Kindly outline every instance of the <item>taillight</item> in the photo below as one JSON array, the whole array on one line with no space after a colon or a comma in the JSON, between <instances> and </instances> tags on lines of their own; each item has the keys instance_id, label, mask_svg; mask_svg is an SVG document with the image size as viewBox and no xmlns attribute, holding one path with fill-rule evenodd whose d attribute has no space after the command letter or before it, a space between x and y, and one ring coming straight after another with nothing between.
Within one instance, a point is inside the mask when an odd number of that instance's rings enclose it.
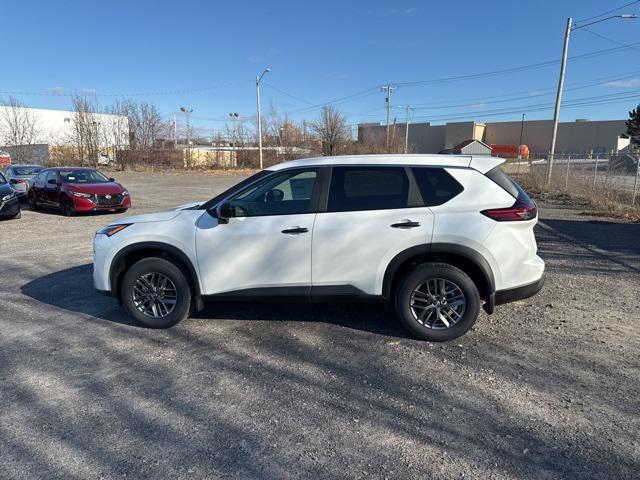
<instances>
[{"instance_id":1,"label":"taillight","mask_svg":"<svg viewBox=\"0 0 640 480\"><path fill-rule=\"evenodd\" d=\"M507 208L491 209L481 211L482 214L496 221L502 222L505 221L523 221L535 219L537 215L537 207L534 201L528 198L523 198L519 197L513 206Z\"/></svg>"}]
</instances>

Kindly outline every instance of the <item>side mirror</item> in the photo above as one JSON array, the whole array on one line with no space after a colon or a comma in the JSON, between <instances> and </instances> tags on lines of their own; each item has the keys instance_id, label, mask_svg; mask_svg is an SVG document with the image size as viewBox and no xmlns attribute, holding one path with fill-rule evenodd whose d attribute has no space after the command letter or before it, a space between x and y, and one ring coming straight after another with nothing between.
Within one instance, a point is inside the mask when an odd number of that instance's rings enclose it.
<instances>
[{"instance_id":1,"label":"side mirror","mask_svg":"<svg viewBox=\"0 0 640 480\"><path fill-rule=\"evenodd\" d=\"M115 179L112 177L111 176L108 180L110 181L108 182L115 182Z\"/></svg>"},{"instance_id":2,"label":"side mirror","mask_svg":"<svg viewBox=\"0 0 640 480\"><path fill-rule=\"evenodd\" d=\"M57 185L57 180L55 179L49 179L47 183L49 183L47 184Z\"/></svg>"},{"instance_id":3,"label":"side mirror","mask_svg":"<svg viewBox=\"0 0 640 480\"><path fill-rule=\"evenodd\" d=\"M235 213L234 209L230 204L225 202L221 204L216 207L216 216L220 224L227 224L230 218L235 217Z\"/></svg>"}]
</instances>

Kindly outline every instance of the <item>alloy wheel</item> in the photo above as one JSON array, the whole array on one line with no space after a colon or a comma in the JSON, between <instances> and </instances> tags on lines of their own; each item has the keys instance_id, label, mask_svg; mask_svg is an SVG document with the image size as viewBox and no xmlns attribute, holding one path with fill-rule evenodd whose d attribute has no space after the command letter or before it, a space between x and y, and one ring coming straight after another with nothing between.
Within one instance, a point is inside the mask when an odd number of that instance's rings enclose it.
<instances>
[{"instance_id":1,"label":"alloy wheel","mask_svg":"<svg viewBox=\"0 0 640 480\"><path fill-rule=\"evenodd\" d=\"M132 289L133 301L134 305L139 312L150 318L159 319L168 316L175 308L177 301L177 290L172 280L167 276L161 273L154 272L150 273L146 273L138 277Z\"/></svg>"},{"instance_id":2,"label":"alloy wheel","mask_svg":"<svg viewBox=\"0 0 640 480\"><path fill-rule=\"evenodd\" d=\"M450 280L439 278L432 278L417 286L413 291L410 298L410 303L411 311L415 319L424 327L435 330L441 330L453 327L456 324L463 318L466 308L466 301L465 296L461 288L456 284Z\"/></svg>"}]
</instances>

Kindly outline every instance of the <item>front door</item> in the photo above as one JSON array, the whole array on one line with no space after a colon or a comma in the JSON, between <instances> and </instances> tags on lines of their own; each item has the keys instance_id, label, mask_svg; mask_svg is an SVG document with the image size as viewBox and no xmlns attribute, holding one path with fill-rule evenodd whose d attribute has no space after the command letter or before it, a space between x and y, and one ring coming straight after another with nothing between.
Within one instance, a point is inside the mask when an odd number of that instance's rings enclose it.
<instances>
[{"instance_id":1,"label":"front door","mask_svg":"<svg viewBox=\"0 0 640 480\"><path fill-rule=\"evenodd\" d=\"M308 295L311 283L311 245L313 226L316 215L314 206L318 195L318 168L300 168L276 172L247 187L226 201L236 215L225 223L220 223L212 214L204 214L198 222L196 241L197 256L202 285L202 293L206 295L222 294L229 295L243 294L294 295Z\"/></svg>"},{"instance_id":2,"label":"front door","mask_svg":"<svg viewBox=\"0 0 640 480\"><path fill-rule=\"evenodd\" d=\"M346 166L333 168L331 178L326 212L317 214L313 232L312 275L313 294L355 294L380 295L386 266L399 253L411 247L431 243L434 216L429 208L425 207L409 168L401 167Z\"/></svg>"}]
</instances>

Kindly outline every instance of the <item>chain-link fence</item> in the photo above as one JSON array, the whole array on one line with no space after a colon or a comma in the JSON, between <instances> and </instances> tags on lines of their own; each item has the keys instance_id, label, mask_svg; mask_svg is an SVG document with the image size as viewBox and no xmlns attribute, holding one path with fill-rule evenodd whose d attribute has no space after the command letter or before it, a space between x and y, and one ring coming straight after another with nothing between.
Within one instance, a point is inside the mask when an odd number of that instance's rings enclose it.
<instances>
[{"instance_id":1,"label":"chain-link fence","mask_svg":"<svg viewBox=\"0 0 640 480\"><path fill-rule=\"evenodd\" d=\"M536 186L543 190L557 191L561 190L567 193L603 199L611 202L632 205L640 205L640 153L635 152L627 153L593 154L556 154L553 160L550 179L547 178L549 165L548 155L531 154L528 159L508 159L505 167L509 173L524 179L527 184Z\"/></svg>"}]
</instances>

